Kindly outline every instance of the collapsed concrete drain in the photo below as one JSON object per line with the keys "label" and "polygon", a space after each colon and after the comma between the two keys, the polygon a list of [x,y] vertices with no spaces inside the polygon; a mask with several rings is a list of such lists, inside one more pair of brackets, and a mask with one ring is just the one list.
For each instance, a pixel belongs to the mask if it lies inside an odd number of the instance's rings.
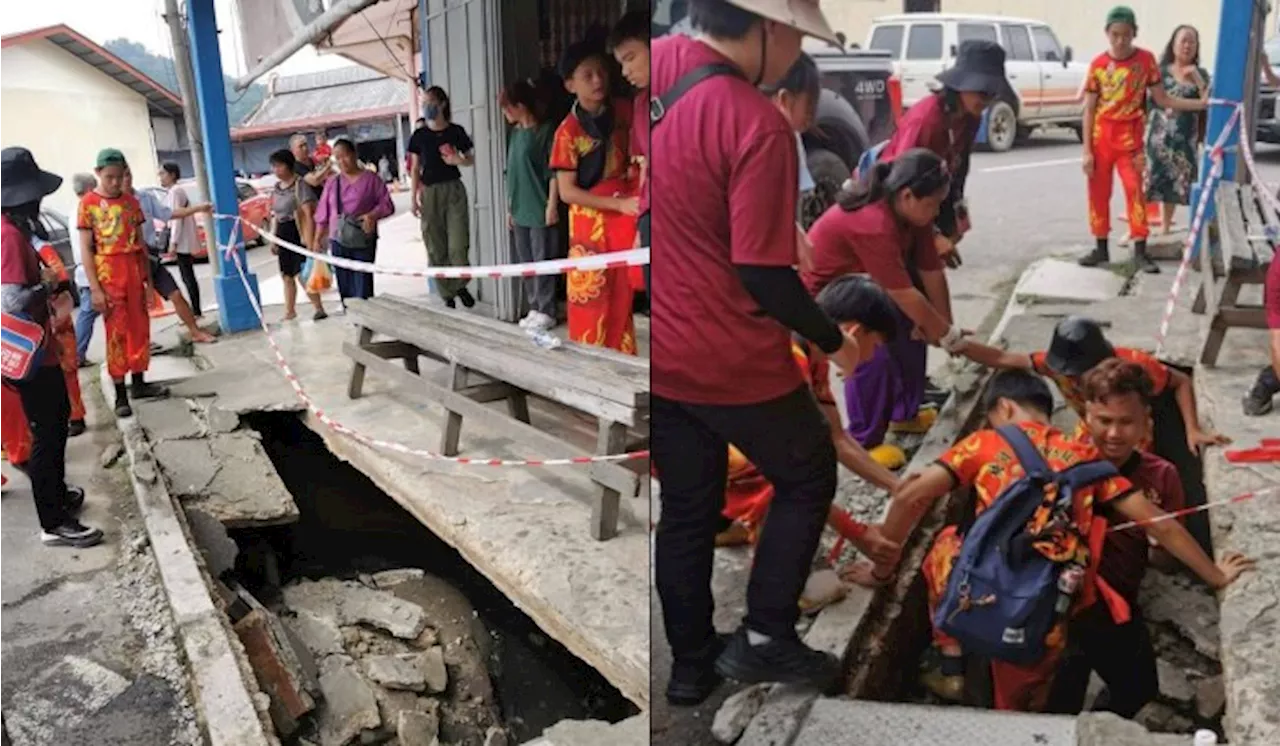
{"label": "collapsed concrete drain", "polygon": [[260,413],[244,417],[244,422],[260,434],[265,450],[299,507],[300,520],[290,526],[230,532],[240,548],[234,575],[251,595],[280,617],[288,634],[315,658],[315,673],[325,693],[339,693],[340,702],[317,701],[316,710],[298,722],[296,732],[327,746],[351,743],[411,744],[396,728],[407,719],[411,728],[438,729],[440,745],[477,746],[524,743],[561,719],[623,720],[638,710],[597,672],[547,636],[476,569],[358,471],[330,454],[321,439],[292,414]]}

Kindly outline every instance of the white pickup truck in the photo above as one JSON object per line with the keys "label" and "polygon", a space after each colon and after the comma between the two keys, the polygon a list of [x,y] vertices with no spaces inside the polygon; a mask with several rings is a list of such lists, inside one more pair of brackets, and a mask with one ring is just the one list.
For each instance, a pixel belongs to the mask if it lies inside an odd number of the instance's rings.
{"label": "white pickup truck", "polygon": [[865,48],[888,52],[894,60],[896,73],[902,82],[904,107],[928,95],[930,82],[954,62],[960,43],[971,40],[996,41],[1006,50],[1007,92],[987,110],[986,142],[993,151],[1005,152],[1033,129],[1044,126],[1066,126],[1079,132],[1083,108],[1082,90],[1088,64],[1074,62],[1072,48],[1061,46],[1052,29],[1045,22],[1004,16],[937,13],[916,13],[876,18],[868,34]]}

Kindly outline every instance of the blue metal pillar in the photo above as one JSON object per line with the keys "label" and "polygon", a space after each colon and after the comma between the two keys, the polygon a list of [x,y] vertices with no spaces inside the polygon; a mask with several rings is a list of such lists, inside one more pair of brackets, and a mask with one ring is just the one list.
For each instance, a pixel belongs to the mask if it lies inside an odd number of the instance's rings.
{"label": "blue metal pillar", "polygon": [[[1222,0],[1215,63],[1212,73],[1213,98],[1242,103],[1248,91],[1249,96],[1256,92],[1257,80],[1248,80],[1248,72],[1251,68],[1249,57],[1253,50],[1249,40],[1255,12],[1255,0]],[[1209,147],[1217,143],[1233,113],[1233,106],[1211,106],[1208,115],[1205,144],[1206,148],[1201,160],[1198,183],[1192,188],[1191,199],[1192,210],[1198,204],[1212,165]],[[1245,124],[1243,115],[1225,141],[1226,153],[1224,157],[1222,176],[1223,180],[1235,180],[1237,160],[1236,153]],[[1206,224],[1214,215],[1214,205],[1212,198],[1207,207],[1205,217]],[[1196,254],[1204,232],[1196,238]],[[1253,142],[1253,133],[1249,131],[1248,136]]]}
{"label": "blue metal pillar", "polygon": [[[239,215],[239,207],[233,169],[233,157],[218,36],[216,13],[213,0],[187,0],[187,17],[197,101],[199,107],[209,181],[215,213],[225,215]],[[222,331],[232,333],[259,328],[260,324],[240,277],[235,262],[219,255],[216,274],[213,279]],[[234,221],[216,220],[217,243],[220,251],[234,239],[236,251],[255,298],[260,298],[256,276],[249,272],[243,242],[243,233],[237,230],[233,236]]]}

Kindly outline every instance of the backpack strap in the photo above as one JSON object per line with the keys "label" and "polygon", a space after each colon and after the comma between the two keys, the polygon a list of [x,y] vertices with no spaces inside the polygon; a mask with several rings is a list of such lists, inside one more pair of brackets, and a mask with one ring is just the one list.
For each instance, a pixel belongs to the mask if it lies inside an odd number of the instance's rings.
{"label": "backpack strap", "polygon": [[1119,473],[1115,466],[1108,461],[1100,460],[1077,464],[1061,472],[1061,480],[1074,491],[1115,476]]}
{"label": "backpack strap", "polygon": [[1037,448],[1024,431],[1015,425],[1010,424],[999,427],[997,431],[1006,442],[1011,446],[1028,477],[1036,481],[1045,482],[1052,480],[1055,474],[1044,459]]}
{"label": "backpack strap", "polygon": [[656,127],[665,116],[671,107],[691,89],[706,79],[722,75],[726,75],[742,78],[741,71],[733,65],[726,63],[713,63],[697,67],[681,76],[672,87],[659,97],[650,99],[649,108],[651,128]]}

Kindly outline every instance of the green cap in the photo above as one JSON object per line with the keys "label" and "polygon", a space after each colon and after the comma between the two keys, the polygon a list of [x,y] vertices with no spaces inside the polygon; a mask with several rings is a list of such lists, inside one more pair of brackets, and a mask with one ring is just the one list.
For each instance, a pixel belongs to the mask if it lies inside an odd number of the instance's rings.
{"label": "green cap", "polygon": [[96,168],[102,168],[113,165],[127,166],[127,162],[123,152],[116,148],[104,148],[97,154]]}
{"label": "green cap", "polygon": [[1136,29],[1137,27],[1135,14],[1131,7],[1120,5],[1112,8],[1106,16],[1106,21],[1105,28],[1109,28],[1112,24],[1119,23],[1124,23]]}

